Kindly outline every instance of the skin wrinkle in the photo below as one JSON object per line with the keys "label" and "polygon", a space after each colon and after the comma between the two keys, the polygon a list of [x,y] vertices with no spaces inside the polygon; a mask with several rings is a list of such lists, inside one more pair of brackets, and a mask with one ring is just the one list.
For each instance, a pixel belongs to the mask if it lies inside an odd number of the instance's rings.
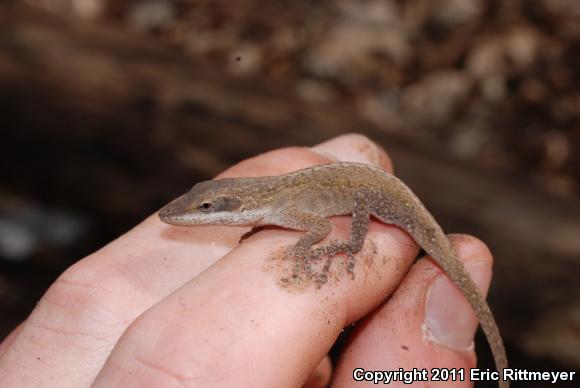
{"label": "skin wrinkle", "polygon": [[[37,325],[31,323],[31,328],[41,330],[50,333],[54,333],[67,339],[76,340],[73,342],[77,343],[76,348],[89,352],[93,352],[99,349],[111,351],[112,346],[108,340],[112,336],[104,335],[100,336],[89,332],[78,332],[63,330],[47,326]],[[33,337],[40,338],[44,337],[46,334],[40,333],[42,334],[34,334]],[[27,351],[27,353],[31,355],[34,359],[38,356],[32,351]],[[83,338],[83,341],[75,341],[79,338]],[[97,346],[97,344],[102,344],[102,346]],[[90,341],[86,341],[87,337]]]}
{"label": "skin wrinkle", "polygon": [[76,282],[73,281],[68,279],[64,276],[58,277],[54,284],[63,284],[76,287],[83,288],[91,289],[95,289],[97,287],[94,285],[87,285]]}
{"label": "skin wrinkle", "polygon": [[[102,317],[98,320],[93,319],[89,322],[98,323],[99,325],[106,324],[106,327],[116,326],[125,327],[132,320],[122,315],[121,312],[111,308],[107,303],[103,303],[109,298],[100,296],[101,292],[106,295],[112,295],[116,293],[114,286],[110,289],[103,287],[106,283],[98,283],[94,286],[86,286],[69,280],[65,280],[65,277],[59,277],[55,282],[47,294],[42,298],[40,303],[52,304],[69,312],[68,314],[86,317]],[[70,299],[74,300],[73,304],[62,304],[57,300],[63,297],[61,295],[65,296],[67,300]],[[83,292],[71,292],[65,287],[73,287],[81,290]],[[108,315],[105,319],[102,316],[102,311],[106,311]],[[115,317],[115,323],[106,323],[111,321],[110,317]],[[99,310],[99,314],[92,313]]]}
{"label": "skin wrinkle", "polygon": [[[69,311],[73,310],[78,306],[86,305],[89,300],[93,297],[98,290],[98,285],[85,285],[69,280],[68,281],[64,275],[56,279],[56,280],[41,300],[40,303],[49,303]],[[81,289],[83,292],[69,292],[68,288]],[[71,306],[69,302],[64,302],[72,299],[75,303]]]}
{"label": "skin wrinkle", "polygon": [[[182,387],[188,387],[187,381],[196,381],[190,377],[183,376],[176,372],[163,367],[155,362],[148,362],[145,358],[135,355],[134,360],[139,364],[147,368],[147,369],[163,375],[170,378]],[[168,382],[164,381],[164,384],[168,384]]]}
{"label": "skin wrinkle", "polygon": [[32,322],[32,320],[29,324],[31,328],[37,329],[54,333],[65,336],[81,336],[90,338],[96,340],[101,340],[106,337],[101,338],[97,336],[90,332],[84,332],[79,330],[75,331],[50,326],[46,324],[42,324],[39,322]]}

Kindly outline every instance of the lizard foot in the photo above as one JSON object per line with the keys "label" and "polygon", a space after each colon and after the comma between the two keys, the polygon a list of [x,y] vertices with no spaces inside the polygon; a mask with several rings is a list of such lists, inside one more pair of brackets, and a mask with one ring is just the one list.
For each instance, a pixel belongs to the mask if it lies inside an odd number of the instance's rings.
{"label": "lizard foot", "polygon": [[317,282],[321,285],[327,281],[329,271],[335,256],[342,254],[346,254],[348,258],[346,265],[347,272],[354,280],[354,269],[356,261],[354,254],[354,250],[349,242],[337,241],[335,240],[327,245],[317,248],[313,251],[317,258],[324,256],[328,258],[323,266]]}
{"label": "lizard foot", "polygon": [[[326,245],[311,249],[294,246],[289,248],[285,258],[295,260],[290,277],[284,279],[284,283],[314,279],[319,289],[329,280],[330,269],[336,256],[344,254],[347,254],[346,266],[346,270],[352,279],[354,279],[355,256],[351,244],[347,241],[339,241],[335,240]],[[322,257],[326,258],[321,268],[318,263]]]}
{"label": "lizard foot", "polygon": [[291,258],[295,260],[294,265],[292,272],[291,278],[295,280],[299,279],[303,274],[307,280],[313,278],[312,262],[318,260],[320,256],[319,253],[315,252],[311,250],[297,247],[291,247],[287,254],[287,258]]}

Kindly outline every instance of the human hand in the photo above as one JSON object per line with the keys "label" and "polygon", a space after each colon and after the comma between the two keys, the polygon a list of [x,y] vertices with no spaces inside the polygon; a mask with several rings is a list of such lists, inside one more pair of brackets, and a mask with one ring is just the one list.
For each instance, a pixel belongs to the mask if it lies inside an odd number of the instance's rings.
{"label": "human hand", "polygon": [[[266,266],[265,262],[283,247],[291,246],[302,232],[268,228],[238,244],[238,240],[249,228],[203,226],[192,228],[180,228],[164,225],[155,214],[126,234],[72,266],[56,280],[27,319],[0,345],[0,380],[5,387],[47,386],[188,386],[299,386],[307,383],[310,387],[326,385],[331,377],[336,387],[353,385],[353,370],[357,368],[380,371],[419,368],[470,368],[476,363],[472,343],[477,322],[467,302],[450,280],[429,260],[422,259],[413,265],[418,249],[409,236],[395,227],[376,222],[371,224],[365,245],[371,240],[377,249],[358,261],[353,279],[346,275],[318,289],[314,286],[298,289],[282,287],[279,282],[284,264]],[[309,149],[290,148],[273,151],[245,161],[228,170],[219,177],[278,175],[333,159],[374,163],[390,171],[391,165],[387,155],[373,143],[359,135],[346,135]],[[456,236],[451,239],[459,256],[478,285],[486,292],[491,276],[491,255],[482,243],[472,237]],[[356,326],[333,368],[326,355],[343,328],[356,322]],[[331,239],[348,237],[350,217],[334,217]],[[471,387],[470,381],[457,381],[454,386]]]}

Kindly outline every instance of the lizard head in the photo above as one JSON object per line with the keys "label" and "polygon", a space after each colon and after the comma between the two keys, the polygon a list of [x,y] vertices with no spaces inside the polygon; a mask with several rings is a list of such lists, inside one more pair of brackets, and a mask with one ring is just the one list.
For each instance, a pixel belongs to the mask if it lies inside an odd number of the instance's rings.
{"label": "lizard head", "polygon": [[247,211],[253,199],[247,195],[245,190],[240,190],[240,184],[238,180],[230,179],[215,180],[198,183],[186,193],[161,209],[159,213],[160,220],[168,224],[182,226],[221,224],[228,225],[249,225],[256,219]]}

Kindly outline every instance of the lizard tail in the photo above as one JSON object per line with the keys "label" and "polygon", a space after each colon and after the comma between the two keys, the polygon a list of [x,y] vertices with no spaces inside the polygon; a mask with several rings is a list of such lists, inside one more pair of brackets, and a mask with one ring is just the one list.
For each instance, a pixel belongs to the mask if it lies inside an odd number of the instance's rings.
{"label": "lizard tail", "polygon": [[508,368],[508,363],[504,345],[497,324],[488,304],[482,295],[477,286],[467,272],[461,261],[457,257],[455,252],[449,241],[442,231],[436,231],[435,234],[440,236],[435,237],[436,243],[432,243],[432,236],[429,243],[425,243],[423,247],[426,251],[444,271],[458,287],[466,298],[474,311],[481,325],[491,349],[497,369],[500,374],[499,385],[500,388],[509,388],[509,381],[503,381],[503,370]]}
{"label": "lizard tail", "polygon": [[459,259],[456,253],[444,232],[430,213],[421,202],[404,183],[394,176],[385,173],[384,197],[380,197],[376,202],[380,205],[375,205],[370,208],[371,213],[385,223],[397,225],[411,235],[417,244],[427,252],[457,286],[468,301],[475,313],[481,325],[491,349],[497,369],[500,374],[499,384],[500,388],[509,388],[509,381],[503,381],[504,369],[508,368],[507,358],[503,342],[493,315],[485,299]]}

